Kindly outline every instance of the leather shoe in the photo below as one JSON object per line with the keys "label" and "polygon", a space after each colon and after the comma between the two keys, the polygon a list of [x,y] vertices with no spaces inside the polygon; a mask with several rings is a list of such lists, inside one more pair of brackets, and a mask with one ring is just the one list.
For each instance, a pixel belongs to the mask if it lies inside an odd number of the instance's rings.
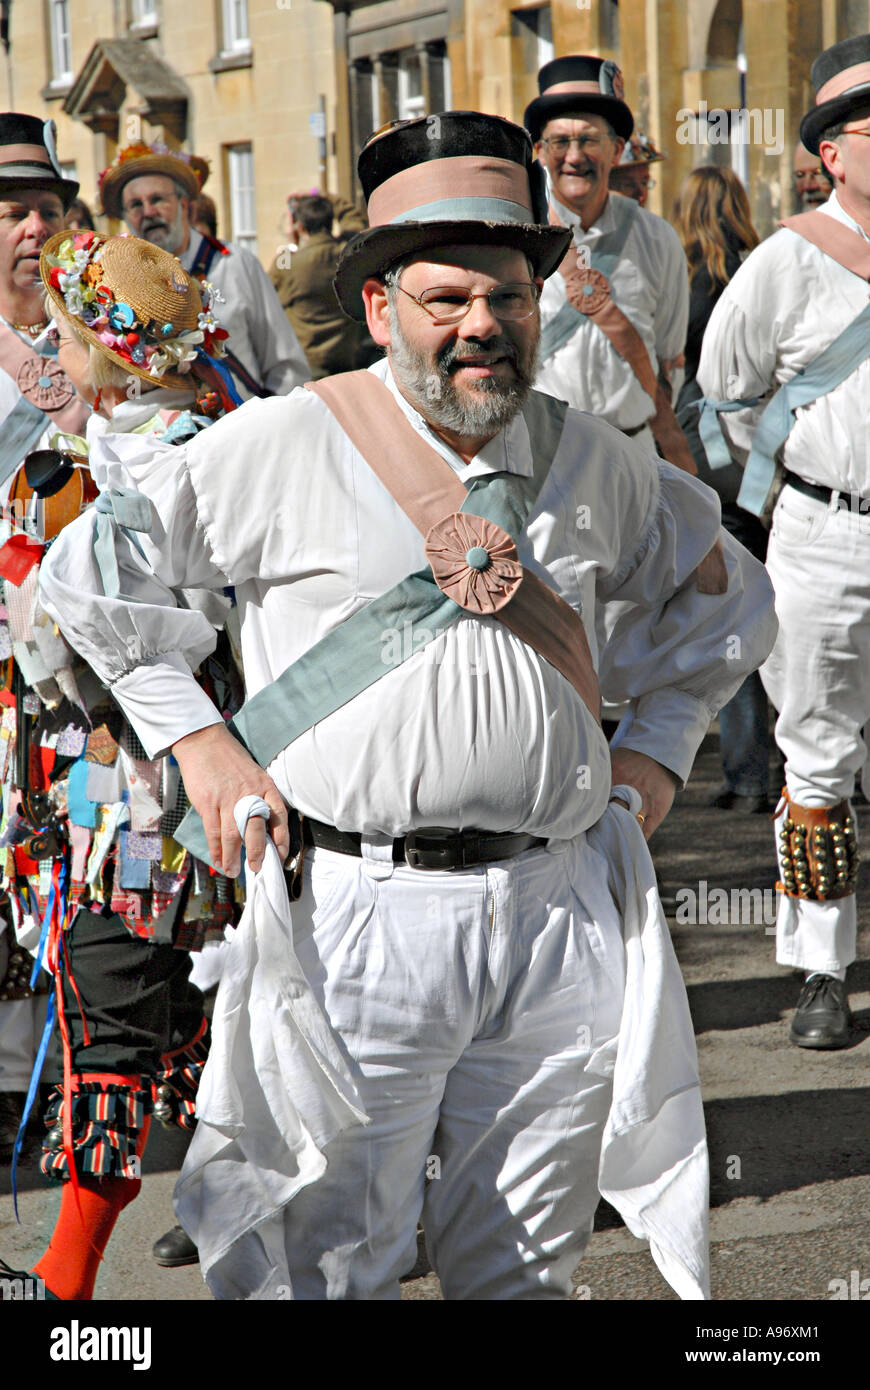
{"label": "leather shoe", "polygon": [[771,804],[769,798],[765,795],[745,795],[737,793],[727,787],[709,798],[707,805],[717,809],[741,811],[745,814],[767,814],[771,812]]}
{"label": "leather shoe", "polygon": [[25,1097],[23,1093],[15,1092],[0,1092],[0,1162],[7,1162],[11,1160],[16,1139],[22,1116]]}
{"label": "leather shoe", "polygon": [[172,1268],[199,1263],[198,1249],[180,1225],[176,1225],[155,1242],[152,1248],[152,1253],[157,1264],[163,1267]]}
{"label": "leather shoe", "polygon": [[796,1012],[792,1020],[789,1035],[790,1041],[799,1047],[827,1050],[839,1049],[848,1045],[850,1033],[851,1016],[844,982],[823,973],[811,973],[806,979],[800,995]]}

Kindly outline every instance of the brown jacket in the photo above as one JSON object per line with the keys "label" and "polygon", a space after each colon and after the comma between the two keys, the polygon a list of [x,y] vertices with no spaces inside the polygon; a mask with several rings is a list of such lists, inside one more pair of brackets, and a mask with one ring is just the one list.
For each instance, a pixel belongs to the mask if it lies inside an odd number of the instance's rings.
{"label": "brown jacket", "polygon": [[[380,356],[365,327],[347,318],[338,304],[332,284],[344,242],[324,230],[313,235],[295,251],[282,250],[271,266],[269,274],[284,309],[308,361],[313,380],[365,366]],[[333,200],[342,232],[351,233],[366,228],[365,218],[354,205]]]}

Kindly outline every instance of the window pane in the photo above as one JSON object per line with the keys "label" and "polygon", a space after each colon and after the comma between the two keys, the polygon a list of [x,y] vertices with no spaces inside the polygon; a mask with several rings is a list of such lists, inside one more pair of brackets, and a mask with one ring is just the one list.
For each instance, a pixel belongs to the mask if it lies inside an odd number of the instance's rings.
{"label": "window pane", "polygon": [[157,7],[157,0],[132,0],[131,11],[131,23],[135,25],[156,24],[158,20]]}
{"label": "window pane", "polygon": [[51,26],[52,80],[56,82],[72,79],[72,62],[68,0],[51,0],[50,22]]}
{"label": "window pane", "polygon": [[223,48],[228,51],[250,48],[247,0],[223,0]]}
{"label": "window pane", "polygon": [[400,52],[399,59],[398,113],[399,119],[411,119],[425,114],[425,103],[422,82],[422,70],[419,55],[411,49]]}
{"label": "window pane", "polygon": [[228,166],[231,206],[231,240],[257,255],[256,213],[252,145],[247,144],[228,147]]}

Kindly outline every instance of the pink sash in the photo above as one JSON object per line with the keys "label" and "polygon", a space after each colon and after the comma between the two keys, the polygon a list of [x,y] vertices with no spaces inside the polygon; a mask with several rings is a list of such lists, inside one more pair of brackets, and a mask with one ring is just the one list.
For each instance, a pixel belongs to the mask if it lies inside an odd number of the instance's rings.
{"label": "pink sash", "polygon": [[[469,495],[451,467],[415,430],[386,386],[368,371],[358,371],[307,383],[305,387],[323,400],[353,444],[427,542],[426,551],[437,585],[468,612],[495,617],[551,664],[573,685],[595,718],[600,722],[600,692],[582,619],[556,592],[520,564],[511,537],[496,524],[460,509]],[[476,551],[486,551],[485,567],[479,570],[466,560]]]}

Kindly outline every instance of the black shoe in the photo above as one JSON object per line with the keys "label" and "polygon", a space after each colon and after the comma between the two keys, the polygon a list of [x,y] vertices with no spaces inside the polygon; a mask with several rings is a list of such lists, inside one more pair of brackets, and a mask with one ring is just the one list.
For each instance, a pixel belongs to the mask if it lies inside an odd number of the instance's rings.
{"label": "black shoe", "polygon": [[179,1267],[199,1263],[198,1249],[180,1226],[176,1225],[155,1242],[152,1248],[152,1253],[158,1265],[169,1268]]}
{"label": "black shoe", "polygon": [[0,1092],[0,1162],[9,1162],[12,1157],[15,1142],[22,1117],[25,1094],[17,1092]]}
{"label": "black shoe", "polygon": [[0,1258],[0,1301],[60,1301],[57,1296],[47,1288],[39,1277],[32,1273],[12,1269]]}
{"label": "black shoe", "polygon": [[727,787],[709,798],[707,805],[714,808],[739,811],[745,814],[769,814],[772,810],[769,798],[765,795],[743,795],[735,792]]}
{"label": "black shoe", "polygon": [[849,1044],[851,1016],[844,982],[823,973],[813,973],[807,977],[800,995],[796,1012],[792,1020],[789,1035],[790,1041],[799,1047],[827,1050],[839,1049]]}

